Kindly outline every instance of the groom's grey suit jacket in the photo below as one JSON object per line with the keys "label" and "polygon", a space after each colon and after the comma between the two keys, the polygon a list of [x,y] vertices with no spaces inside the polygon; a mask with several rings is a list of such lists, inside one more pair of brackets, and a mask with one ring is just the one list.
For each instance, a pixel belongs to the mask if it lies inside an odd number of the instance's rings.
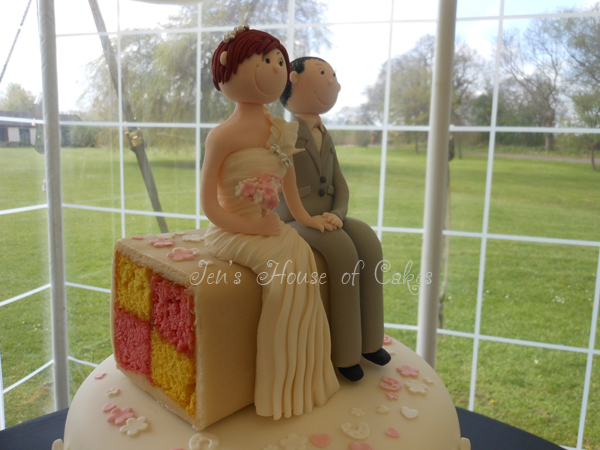
{"label": "groom's grey suit jacket", "polygon": [[[326,212],[334,213],[343,221],[346,217],[349,199],[349,193],[348,186],[341,171],[333,142],[329,133],[325,130],[322,143],[321,152],[316,146],[311,132],[303,121],[296,119],[299,123],[298,134],[296,148],[301,148],[306,150],[293,155],[293,162],[296,173],[297,184],[300,197],[305,208],[311,216],[320,215]],[[283,197],[276,211],[284,222],[295,220],[288,208]]]}
{"label": "groom's grey suit jacket", "polygon": [[[299,194],[304,207],[310,216],[314,216],[329,212],[337,215],[343,222],[343,227],[337,230],[321,232],[313,228],[305,227],[295,221],[283,197],[275,211],[283,221],[289,223],[310,245],[321,253],[327,261],[330,305],[330,326],[332,338],[332,361],[338,367],[349,367],[360,362],[362,353],[371,353],[380,349],[383,341],[383,287],[375,278],[383,279],[379,263],[383,259],[380,241],[370,226],[359,220],[347,217],[349,194],[348,186],[340,168],[335,147],[329,133],[325,130],[320,152],[316,145],[310,129],[301,119],[294,118],[299,124],[296,148],[306,149],[292,156]],[[349,278],[353,272],[360,272],[359,276]]]}

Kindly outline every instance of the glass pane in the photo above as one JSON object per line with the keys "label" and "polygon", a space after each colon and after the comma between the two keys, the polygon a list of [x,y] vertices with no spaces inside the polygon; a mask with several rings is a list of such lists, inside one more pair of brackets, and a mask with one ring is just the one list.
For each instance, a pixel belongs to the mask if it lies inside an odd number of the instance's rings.
{"label": "glass pane", "polygon": [[68,282],[109,289],[111,288],[111,273],[114,242],[121,237],[121,214],[65,208],[63,213],[64,225],[64,234],[69,237],[65,241],[65,252],[66,278]]}
{"label": "glass pane", "polygon": [[385,267],[389,269],[383,274],[384,292],[384,307],[385,321],[389,323],[416,325],[417,321],[419,284],[415,283],[420,271],[420,261],[422,236],[418,234],[398,233],[383,233],[382,242],[384,261]]}
{"label": "glass pane", "polygon": [[565,10],[579,10],[588,7],[592,2],[585,0],[545,0],[542,2],[531,2],[516,0],[505,0],[504,13],[506,15],[540,14],[561,12]]}
{"label": "glass pane", "polygon": [[593,369],[590,390],[590,394],[588,400],[586,415],[586,420],[584,432],[583,448],[592,448],[600,446],[600,416],[596,413],[600,407],[600,356],[596,355],[593,360]]}
{"label": "glass pane", "polygon": [[[48,289],[0,307],[0,356],[2,360],[2,366],[3,388],[7,389],[48,362],[52,360],[50,308],[50,291]],[[6,425],[11,426],[54,410],[52,379],[52,366],[6,393],[4,398],[5,402]]]}
{"label": "glass pane", "polygon": [[[127,214],[125,219],[126,227],[126,236],[146,235],[151,234],[157,234],[161,232],[157,221],[156,217],[143,215]],[[196,221],[194,220],[177,218],[166,218],[169,232],[192,230],[196,229]],[[208,221],[201,226],[207,227],[209,222]]]}
{"label": "glass pane", "polygon": [[489,144],[489,133],[452,133],[449,148],[450,152],[448,194],[450,204],[449,211],[449,223],[445,225],[446,229],[464,231],[481,232],[483,223],[483,215],[487,167],[487,148]]}
{"label": "glass pane", "polygon": [[119,16],[120,20],[120,25],[122,30],[138,30],[164,28],[188,28],[197,26],[197,5],[180,6],[176,5],[165,5],[129,0],[121,0],[119,4],[120,12]]}
{"label": "glass pane", "polygon": [[439,2],[436,0],[425,0],[417,2],[412,2],[408,0],[394,0],[394,20],[437,20],[438,12],[438,6]]}
{"label": "glass pane", "polygon": [[[66,0],[55,0],[55,9],[56,31],[57,35],[65,34],[84,33],[96,32],[97,30],[93,14],[89,2]],[[117,12],[118,5],[117,0],[96,0],[98,4],[101,16],[107,32],[116,32],[118,27]]]}
{"label": "glass pane", "polygon": [[[435,24],[408,24],[402,23],[394,25],[394,37],[392,49],[389,122],[393,125],[428,125],[431,93],[431,86],[435,41]],[[382,91],[385,81],[384,71],[379,78],[379,90]]]}
{"label": "glass pane", "polygon": [[442,256],[440,296],[443,300],[438,314],[439,319],[438,327],[446,329],[473,333],[475,324],[481,241],[479,238],[467,238],[446,236],[443,241]]}
{"label": "glass pane", "polygon": [[4,401],[5,410],[6,426],[10,427],[49,413],[55,411],[54,400],[53,377],[52,367],[48,367],[21,385],[5,394]]}
{"label": "glass pane", "polygon": [[[350,2],[347,0],[329,0],[327,3],[327,10],[325,13],[325,22],[331,23],[350,22],[362,22],[389,21],[392,9],[392,0],[379,0],[376,7],[372,7],[365,3],[360,1]],[[296,10],[296,16],[301,15]]]}
{"label": "glass pane", "polygon": [[0,272],[3,278],[3,288],[0,297],[1,301],[20,295],[49,283],[48,260],[48,236],[47,209],[0,215],[0,229],[2,233],[0,244],[3,250],[0,254]]}
{"label": "glass pane", "polygon": [[50,289],[42,291],[0,307],[0,351],[2,359],[2,371],[4,382],[4,389],[9,387],[40,367],[52,359],[51,337],[50,300]]}
{"label": "glass pane", "polygon": [[118,128],[103,128],[80,125],[82,126],[63,127],[63,135],[65,128],[69,130],[70,146],[63,145],[61,153],[63,192],[63,201],[68,204],[78,204],[114,208],[121,208],[120,191],[119,143],[119,133]]}
{"label": "glass pane", "polygon": [[[596,75],[598,68],[597,41],[598,16],[586,18],[561,18],[521,20],[507,20],[503,34],[500,91],[498,110],[498,125],[514,125],[526,127],[570,127],[597,128],[600,124],[600,116],[598,112],[600,84]],[[546,134],[544,146],[547,151],[563,151],[556,144],[554,135]]]}
{"label": "glass pane", "polygon": [[121,58],[123,82],[123,90],[131,106],[132,118],[127,109],[122,112],[125,121],[152,122],[196,122],[196,85],[197,33],[170,33],[168,34],[146,34],[124,35],[121,39]]}
{"label": "glass pane", "polygon": [[480,413],[517,427],[560,445],[575,447],[576,444],[586,363],[586,355],[582,354],[490,342],[480,342],[477,378],[475,412]]}
{"label": "glass pane", "polygon": [[436,371],[444,383],[456,407],[468,408],[470,391],[471,363],[473,353],[473,339],[438,334],[437,342],[436,365]]}
{"label": "glass pane", "polygon": [[598,250],[594,248],[563,245],[490,240],[487,245],[486,267],[481,328],[481,334],[587,348],[589,341],[593,294],[595,286],[598,261]]}
{"label": "glass pane", "polygon": [[[233,29],[233,27],[245,24],[249,24],[252,29],[263,29],[262,25],[271,24],[284,24],[288,23],[289,17],[289,4],[288,0],[267,0],[257,1],[243,0],[239,1],[223,0],[211,0],[202,2],[202,27],[227,27]],[[296,3],[296,10],[300,9],[305,10],[304,6],[305,2],[300,1]],[[314,2],[309,2],[308,14],[315,14],[310,7],[314,7]],[[319,10],[323,8],[320,4],[314,8]],[[224,32],[221,32],[222,39]],[[272,34],[271,30],[266,30]]]}
{"label": "glass pane", "polygon": [[498,35],[498,20],[476,21],[457,22],[453,79],[453,93],[451,123],[456,126],[465,125],[478,125],[489,126],[491,122],[491,112],[493,93],[493,86],[495,70],[494,66],[495,56],[493,43]]}
{"label": "glass pane", "polygon": [[562,161],[550,156],[530,154],[531,150],[535,151],[534,143],[526,140],[543,137],[535,134],[521,135],[499,133],[497,137],[498,145],[494,162],[493,186],[491,196],[489,231],[495,233],[598,241],[600,234],[600,204],[592,193],[597,191],[599,182],[598,173],[591,170],[589,164]]}
{"label": "glass pane", "polygon": [[[385,65],[388,55],[389,27],[378,24],[368,24],[366,25],[344,25],[330,26],[326,29],[331,32],[330,38],[323,41],[320,47],[307,48],[304,42],[300,45],[296,45],[294,51],[295,57],[310,56],[317,56],[327,61],[335,71],[342,88],[338,96],[337,102],[331,111],[322,116],[325,123],[329,122],[355,125],[380,124],[382,120],[383,108],[381,74],[385,74]],[[357,70],[357,62],[356,55],[360,55],[360,70]],[[316,32],[322,32],[320,28],[307,28]],[[378,42],[380,45],[373,46],[371,42]],[[370,36],[367,41],[364,36]]]}
{"label": "glass pane", "polygon": [[[68,36],[57,38],[57,53],[59,100],[61,111],[72,111],[76,117],[66,118],[60,120],[118,121],[118,102],[117,91],[109,73],[107,60],[103,52],[100,37],[97,35],[72,37]],[[117,54],[117,48],[116,37],[111,36],[112,47],[115,55]]]}
{"label": "glass pane", "polygon": [[[75,358],[92,363],[99,364],[112,353],[110,333],[110,293],[98,292],[79,288],[67,287],[67,300],[68,306],[67,310],[69,327],[68,331],[69,345],[69,355]],[[77,372],[71,372],[71,378]]]}
{"label": "glass pane", "polygon": [[[10,209],[43,204],[46,203],[46,194],[43,189],[45,180],[45,156],[39,153],[32,147],[17,147],[15,148],[1,148],[0,153],[0,193],[0,210]],[[11,124],[9,130],[19,130]]]}
{"label": "glass pane", "polygon": [[70,400],[72,401],[77,391],[84,381],[90,374],[94,369],[94,367],[78,363],[74,361],[69,361],[69,382]]}
{"label": "glass pane", "polygon": [[330,134],[335,144],[341,169],[350,191],[348,210],[348,216],[362,220],[372,226],[377,225],[377,221],[380,175],[380,169],[381,153],[380,146],[376,145],[367,147],[364,140],[368,142],[370,138],[370,132],[354,131],[338,131],[332,130]]}
{"label": "glass pane", "polygon": [[409,228],[423,228],[423,216],[425,185],[426,157],[426,133],[416,132],[393,132],[388,134],[388,147],[386,163],[386,182],[385,191],[384,222],[385,226]]}
{"label": "glass pane", "polygon": [[474,17],[496,16],[499,15],[500,0],[458,0],[457,7],[457,18]]}
{"label": "glass pane", "polygon": [[415,331],[398,329],[390,328],[385,328],[385,334],[395,339],[414,351],[416,347],[416,342],[417,332]]}
{"label": "glass pane", "polygon": [[[146,152],[150,165],[158,194],[158,198],[164,212],[187,214],[192,215],[196,213],[196,129],[178,128],[144,128],[141,133],[147,144]],[[142,175],[137,157],[132,151],[126,150],[124,154],[125,178],[125,205],[126,209],[153,211],[153,207]]]}
{"label": "glass pane", "polygon": [[[0,87],[0,111],[17,111],[33,113],[32,105],[42,90],[41,71],[40,43],[37,20],[36,3],[32,2],[25,21],[9,60],[8,56],[20,26],[28,2],[22,0],[17,2],[3,2],[0,18],[0,63],[3,69],[6,63],[6,69]],[[28,95],[22,96],[15,92],[7,100],[6,96],[12,82],[26,91]]]}

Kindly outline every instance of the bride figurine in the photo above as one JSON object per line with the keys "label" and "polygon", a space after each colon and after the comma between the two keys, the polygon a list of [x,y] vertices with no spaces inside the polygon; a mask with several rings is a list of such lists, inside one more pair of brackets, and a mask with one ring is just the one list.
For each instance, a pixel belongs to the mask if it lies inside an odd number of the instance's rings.
{"label": "bride figurine", "polygon": [[[331,229],[331,225],[321,216],[311,217],[303,207],[298,193],[290,156],[301,149],[295,149],[297,125],[271,116],[265,105],[276,101],[283,91],[289,77],[290,65],[286,50],[277,38],[258,30],[252,30],[246,25],[226,34],[211,59],[214,86],[237,105],[229,118],[210,132],[206,141],[206,151],[202,174],[201,199],[203,210],[211,222],[205,237],[205,243],[213,254],[222,260],[232,260],[253,270],[263,286],[261,318],[258,325],[255,388],[254,398],[257,414],[277,419],[312,411],[313,405],[322,406],[340,388],[332,365],[329,327],[319,291],[319,283],[314,279],[317,269],[312,250],[293,228],[282,222],[277,214],[272,212],[279,202],[279,194],[283,192],[289,209],[299,223],[322,231]],[[274,270],[282,275],[274,278]]]}

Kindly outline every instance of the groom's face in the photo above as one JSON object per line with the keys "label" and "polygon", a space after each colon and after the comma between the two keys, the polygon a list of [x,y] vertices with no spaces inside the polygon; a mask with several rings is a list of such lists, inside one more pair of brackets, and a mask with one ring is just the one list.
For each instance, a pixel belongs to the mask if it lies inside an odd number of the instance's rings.
{"label": "groom's face", "polygon": [[337,79],[336,73],[327,62],[316,59],[310,59],[305,61],[305,68],[303,72],[299,74],[295,72],[290,73],[290,80],[292,83],[292,94],[285,108],[295,114],[322,114],[328,112],[335,104],[341,87]]}

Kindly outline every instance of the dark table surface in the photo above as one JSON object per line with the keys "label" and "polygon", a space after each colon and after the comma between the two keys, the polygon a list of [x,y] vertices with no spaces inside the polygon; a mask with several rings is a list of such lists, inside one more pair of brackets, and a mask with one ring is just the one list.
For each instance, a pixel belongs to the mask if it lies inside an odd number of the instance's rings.
{"label": "dark table surface", "polygon": [[[472,446],[472,450],[562,450],[562,448],[538,437],[514,427],[484,416],[457,407],[462,436],[469,438]],[[66,417],[68,410],[64,409],[32,420],[7,429],[0,432],[0,450],[50,450],[55,439],[62,439]]]}

